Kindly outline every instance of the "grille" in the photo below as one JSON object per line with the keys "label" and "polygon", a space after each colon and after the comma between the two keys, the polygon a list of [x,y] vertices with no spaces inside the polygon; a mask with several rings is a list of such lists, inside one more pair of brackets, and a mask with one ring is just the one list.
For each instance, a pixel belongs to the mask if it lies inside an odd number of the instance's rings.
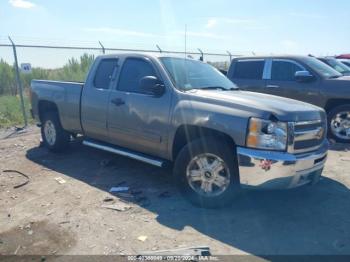
{"label": "grille", "polygon": [[298,122],[294,123],[294,136],[293,151],[296,153],[301,153],[313,151],[318,149],[322,144],[326,136],[326,127],[324,123],[320,120],[316,121]]}

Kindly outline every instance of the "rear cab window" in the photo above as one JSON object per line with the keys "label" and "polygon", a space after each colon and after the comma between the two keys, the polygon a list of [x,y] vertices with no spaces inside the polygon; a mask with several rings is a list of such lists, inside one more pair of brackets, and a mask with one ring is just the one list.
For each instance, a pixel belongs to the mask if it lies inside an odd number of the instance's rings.
{"label": "rear cab window", "polygon": [[234,63],[233,68],[231,72],[231,77],[234,79],[259,80],[262,80],[263,78],[265,64],[265,60],[261,59],[257,60],[250,60],[246,59],[248,60],[238,60]]}

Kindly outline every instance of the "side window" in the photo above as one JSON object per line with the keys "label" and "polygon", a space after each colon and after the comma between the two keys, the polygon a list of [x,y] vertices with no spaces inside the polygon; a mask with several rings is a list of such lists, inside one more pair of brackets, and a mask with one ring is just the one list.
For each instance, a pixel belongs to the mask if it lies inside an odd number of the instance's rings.
{"label": "side window", "polygon": [[145,60],[133,58],[128,58],[124,63],[122,70],[120,74],[120,78],[118,86],[118,90],[122,91],[131,92],[142,93],[139,87],[140,80],[144,77],[147,76],[156,76],[156,74],[151,64]]}
{"label": "side window", "polygon": [[238,79],[243,79],[260,80],[263,78],[263,74],[264,70],[265,62],[264,60],[250,60],[252,61],[247,60],[243,60],[241,61],[237,61],[234,66],[233,78]]}
{"label": "side window", "polygon": [[115,69],[117,68],[118,60],[116,59],[105,59],[100,62],[95,75],[94,84],[94,86],[99,89],[109,89],[110,82]]}
{"label": "side window", "polygon": [[273,61],[272,66],[271,76],[271,80],[280,81],[294,81],[295,79],[295,73],[298,71],[303,71],[304,69],[294,63],[286,61]]}

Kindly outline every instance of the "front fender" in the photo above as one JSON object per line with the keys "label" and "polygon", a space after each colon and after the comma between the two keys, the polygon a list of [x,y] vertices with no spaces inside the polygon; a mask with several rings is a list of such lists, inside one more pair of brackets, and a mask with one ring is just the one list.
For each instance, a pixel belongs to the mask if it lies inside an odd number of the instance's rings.
{"label": "front fender", "polygon": [[248,121],[250,117],[249,112],[239,110],[232,108],[228,108],[224,106],[220,106],[203,102],[193,101],[187,101],[181,100],[174,108],[171,126],[169,137],[170,145],[169,151],[172,152],[172,147],[175,137],[177,131],[181,126],[186,125],[201,127],[217,131],[225,134],[232,138],[237,146],[244,146],[245,144]]}

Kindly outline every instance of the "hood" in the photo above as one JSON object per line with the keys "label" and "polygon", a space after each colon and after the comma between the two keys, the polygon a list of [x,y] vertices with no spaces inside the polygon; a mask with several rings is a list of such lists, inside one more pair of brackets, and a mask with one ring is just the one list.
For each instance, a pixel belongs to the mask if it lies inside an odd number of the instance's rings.
{"label": "hood", "polygon": [[251,117],[258,117],[266,119],[274,119],[276,118],[281,121],[288,122],[308,121],[313,120],[325,119],[325,115],[324,110],[318,107],[299,101],[266,94],[244,91],[228,91],[206,90],[197,90],[192,92],[193,97],[206,102],[239,110],[249,113]]}

